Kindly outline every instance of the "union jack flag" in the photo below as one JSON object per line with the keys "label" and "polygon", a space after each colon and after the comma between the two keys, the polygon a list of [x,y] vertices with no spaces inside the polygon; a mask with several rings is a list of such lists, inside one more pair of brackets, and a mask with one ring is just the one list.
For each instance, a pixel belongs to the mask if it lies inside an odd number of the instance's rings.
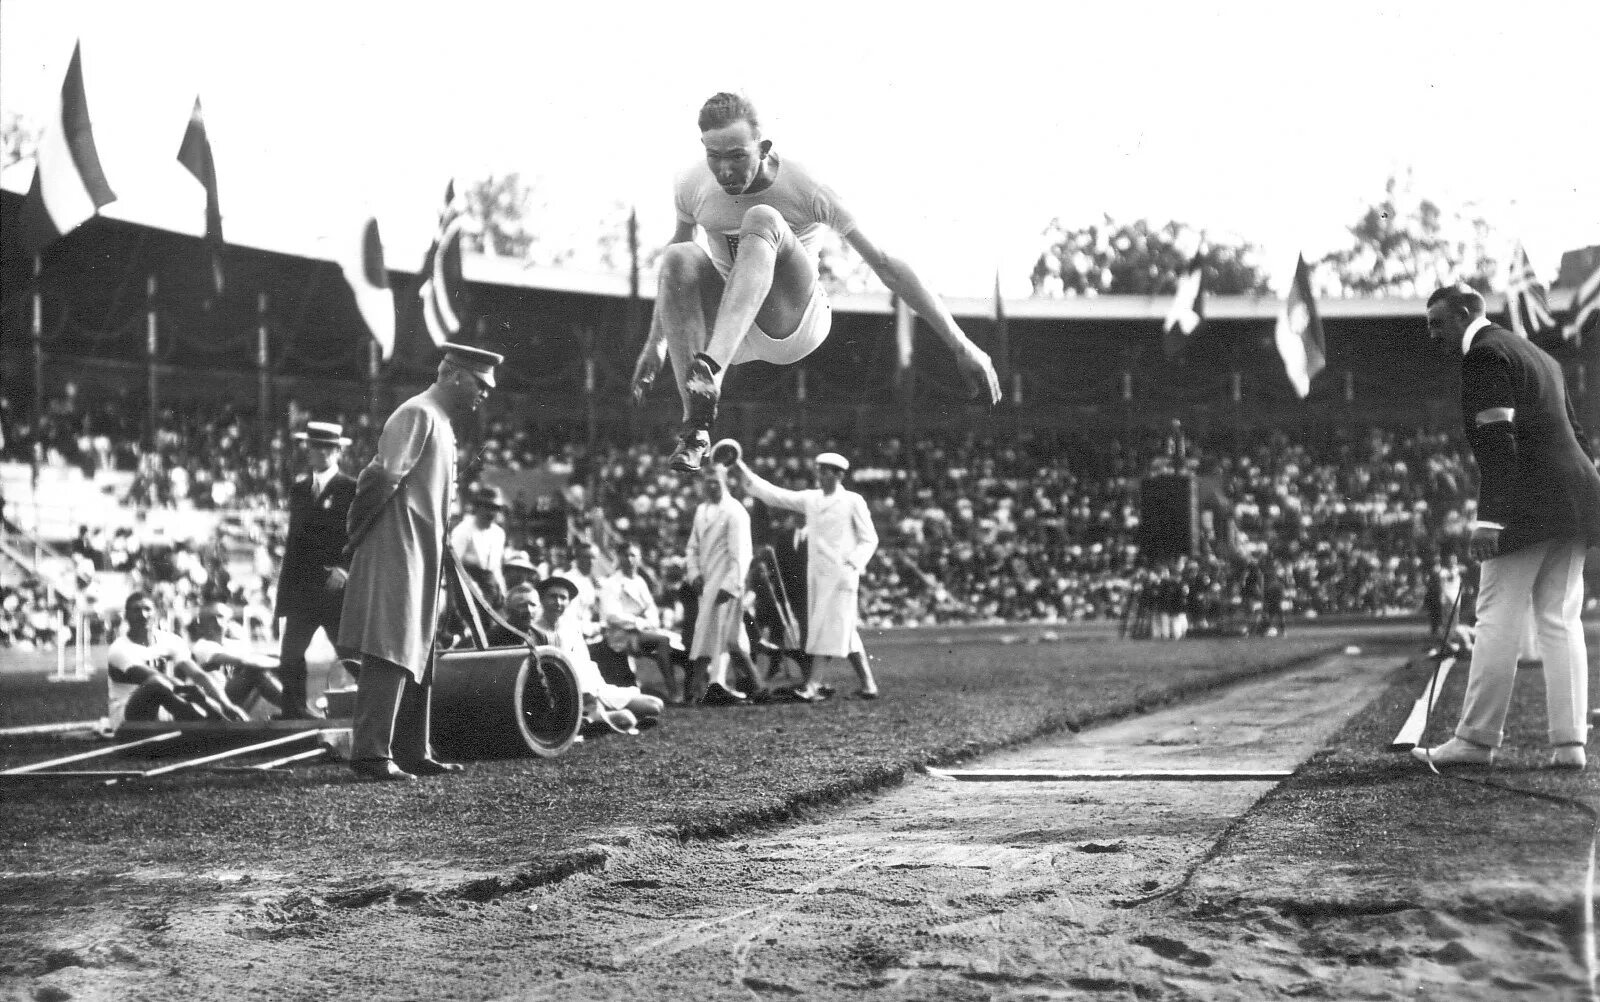
{"label": "union jack flag", "polygon": [[1513,331],[1526,338],[1543,334],[1555,329],[1557,325],[1549,309],[1544,286],[1540,283],[1520,242],[1516,245],[1510,264],[1510,281],[1507,292],[1507,309]]}
{"label": "union jack flag", "polygon": [[1593,326],[1597,317],[1600,317],[1600,265],[1597,265],[1579,287],[1572,301],[1573,319],[1563,328],[1563,337],[1568,340],[1579,337],[1587,327]]}
{"label": "union jack flag", "polygon": [[437,233],[426,254],[420,273],[422,281],[418,294],[426,327],[435,346],[441,346],[455,338],[461,331],[465,309],[465,282],[462,270],[462,213],[455,205],[454,180],[447,185]]}

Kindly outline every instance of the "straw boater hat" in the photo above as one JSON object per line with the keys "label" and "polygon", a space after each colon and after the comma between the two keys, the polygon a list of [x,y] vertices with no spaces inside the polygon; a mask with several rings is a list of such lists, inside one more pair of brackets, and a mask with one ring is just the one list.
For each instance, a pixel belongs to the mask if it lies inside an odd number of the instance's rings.
{"label": "straw boater hat", "polygon": [[850,466],[849,462],[843,455],[832,452],[823,452],[816,457],[815,463],[820,466],[831,466],[842,472],[849,470]]}
{"label": "straw boater hat", "polygon": [[490,485],[483,485],[474,491],[471,498],[472,507],[485,507],[503,510],[507,508],[503,493],[500,488]]}
{"label": "straw boater hat", "polygon": [[576,598],[579,593],[577,585],[565,575],[553,574],[539,582],[537,587],[541,596],[549,587],[558,586],[566,588],[569,594],[569,598]]}
{"label": "straw boater hat", "polygon": [[310,445],[317,444],[342,447],[351,443],[351,439],[343,435],[342,425],[334,422],[308,421],[305,430],[295,433],[294,437]]}
{"label": "straw boater hat", "polygon": [[442,347],[447,361],[456,366],[473,374],[491,388],[496,386],[494,371],[495,367],[504,361],[504,356],[493,352],[464,345],[446,342]]}

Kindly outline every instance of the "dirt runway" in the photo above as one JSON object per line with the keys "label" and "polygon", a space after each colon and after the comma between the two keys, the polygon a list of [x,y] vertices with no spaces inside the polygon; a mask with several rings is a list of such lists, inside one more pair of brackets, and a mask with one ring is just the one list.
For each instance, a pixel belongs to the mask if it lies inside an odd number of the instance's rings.
{"label": "dirt runway", "polygon": [[[1313,929],[1290,913],[1246,904],[1212,917],[1174,906],[1172,896],[1232,823],[1273,787],[1272,781],[969,781],[921,776],[884,794],[742,840],[678,843],[620,830],[605,838],[606,866],[544,887],[473,895],[436,893],[462,875],[419,875],[368,887],[320,886],[304,876],[243,871],[190,877],[182,894],[158,874],[145,875],[143,893],[121,893],[63,945],[70,962],[33,983],[74,998],[715,999],[1224,998],[1442,998],[1568,997],[1582,974],[1559,934],[1537,920],[1466,927],[1438,911],[1354,919],[1330,953],[1327,923]],[[1164,770],[1292,770],[1370,699],[1397,666],[1393,657],[1339,656],[1173,708],[964,764],[961,771]],[[1465,961],[1491,955],[1501,958],[1493,978]],[[72,950],[95,952],[96,963],[71,964]]]}

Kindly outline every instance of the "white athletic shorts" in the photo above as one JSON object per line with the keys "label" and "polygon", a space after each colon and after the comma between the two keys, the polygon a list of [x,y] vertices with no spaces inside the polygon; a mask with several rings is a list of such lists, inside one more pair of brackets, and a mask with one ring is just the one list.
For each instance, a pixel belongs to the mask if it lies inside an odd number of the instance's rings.
{"label": "white athletic shorts", "polygon": [[756,360],[779,364],[790,364],[805,358],[825,340],[831,328],[831,305],[819,279],[814,281],[812,294],[797,329],[788,337],[780,339],[771,338],[756,325],[752,326],[730,363],[735,364]]}

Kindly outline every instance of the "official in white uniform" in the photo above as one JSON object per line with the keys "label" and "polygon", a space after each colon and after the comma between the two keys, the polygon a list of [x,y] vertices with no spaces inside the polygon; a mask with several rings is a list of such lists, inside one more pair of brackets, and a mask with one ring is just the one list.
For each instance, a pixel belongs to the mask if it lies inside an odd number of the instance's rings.
{"label": "official in white uniform", "polygon": [[[858,632],[860,575],[879,542],[865,499],[841,485],[850,463],[839,453],[824,452],[814,460],[819,487],[797,491],[776,486],[762,478],[740,459],[738,464],[748,494],[770,506],[802,512],[806,519],[807,575],[807,622],[806,653],[814,658],[848,658],[860,681],[859,698],[874,699],[879,693]],[[814,673],[800,694],[815,696],[817,681]]]}

